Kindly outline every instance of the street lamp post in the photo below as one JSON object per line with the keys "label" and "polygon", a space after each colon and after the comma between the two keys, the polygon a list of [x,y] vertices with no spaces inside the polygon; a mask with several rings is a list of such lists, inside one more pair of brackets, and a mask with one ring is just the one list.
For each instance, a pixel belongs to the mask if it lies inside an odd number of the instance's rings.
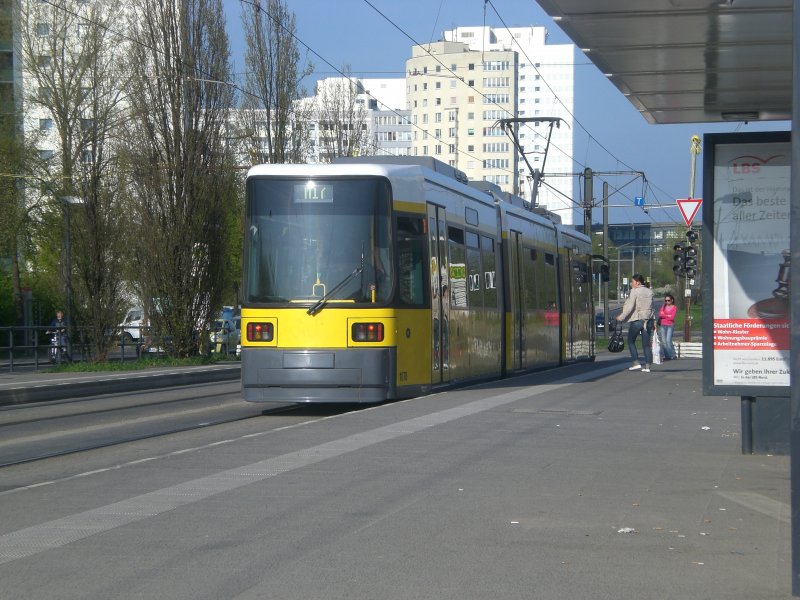
{"label": "street lamp post", "polygon": [[621,264],[622,258],[621,256],[622,252],[631,252],[631,275],[634,275],[635,263],[635,248],[623,248],[628,245],[627,243],[617,247],[617,279],[618,301],[621,299],[621,293],[622,291],[620,277],[621,279]]}
{"label": "street lamp post", "polygon": [[[70,215],[72,206],[83,204],[82,198],[75,196],[61,196],[60,200],[64,208],[64,269],[66,304],[65,309],[65,316],[68,330],[71,325],[72,303],[72,276],[71,253],[71,228]],[[71,357],[71,348],[67,347],[67,352]],[[67,344],[69,345],[70,336],[68,334],[67,339]]]}

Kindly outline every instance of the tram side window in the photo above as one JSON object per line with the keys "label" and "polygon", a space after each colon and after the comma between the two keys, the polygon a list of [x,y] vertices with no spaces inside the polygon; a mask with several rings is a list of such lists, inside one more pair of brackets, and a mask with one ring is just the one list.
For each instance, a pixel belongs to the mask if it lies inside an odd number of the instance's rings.
{"label": "tram side window", "polygon": [[551,253],[545,252],[545,276],[543,286],[548,302],[556,301],[558,297],[557,281],[558,275],[556,271],[556,263],[555,254]]}
{"label": "tram side window", "polygon": [[523,253],[522,271],[524,296],[522,304],[527,311],[534,311],[537,307],[537,285],[535,269],[536,265],[537,251],[533,248],[525,246]]}
{"label": "tram side window", "polygon": [[550,290],[546,289],[546,283],[548,279],[546,273],[544,257],[545,253],[538,249],[534,249],[535,254],[534,259],[534,265],[536,281],[539,282],[537,286],[537,308],[544,310],[549,307],[552,308],[551,304],[555,299]]}
{"label": "tram side window", "polygon": [[467,292],[468,288],[466,259],[464,243],[465,239],[464,230],[456,227],[448,227],[449,264],[450,305],[454,308],[467,308]]}
{"label": "tram side window", "polygon": [[497,309],[498,305],[497,282],[496,270],[495,241],[492,237],[481,236],[480,245],[482,272],[482,283],[484,290],[484,307],[491,308]]}
{"label": "tram side window", "polygon": [[468,304],[471,309],[482,307],[484,306],[484,299],[483,284],[481,276],[481,268],[480,239],[477,234],[467,231],[466,234],[466,255],[467,275],[468,297]]}
{"label": "tram side window", "polygon": [[423,282],[424,278],[425,248],[426,238],[423,232],[423,219],[414,217],[398,217],[397,221],[398,243],[397,249],[398,257],[398,278],[399,302],[404,305],[413,306],[423,306],[425,301]]}

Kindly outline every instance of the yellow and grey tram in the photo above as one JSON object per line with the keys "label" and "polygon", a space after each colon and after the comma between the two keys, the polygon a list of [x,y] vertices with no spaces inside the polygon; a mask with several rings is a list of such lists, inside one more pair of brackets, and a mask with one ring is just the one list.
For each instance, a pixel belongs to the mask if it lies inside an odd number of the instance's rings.
{"label": "yellow and grey tram", "polygon": [[557,218],[526,209],[521,201],[484,182],[469,185],[462,173],[429,157],[365,158],[324,165],[262,165],[253,167],[247,175],[241,351],[243,396],[248,401],[314,402],[373,402],[422,395],[439,388],[593,358],[594,313],[591,289],[591,248],[589,238],[557,223]]}

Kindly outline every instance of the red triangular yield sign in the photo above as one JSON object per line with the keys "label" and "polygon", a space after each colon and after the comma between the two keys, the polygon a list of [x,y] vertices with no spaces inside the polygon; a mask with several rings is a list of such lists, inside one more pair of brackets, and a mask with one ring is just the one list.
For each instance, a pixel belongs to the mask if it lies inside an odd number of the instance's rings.
{"label": "red triangular yield sign", "polygon": [[686,225],[690,227],[693,219],[698,211],[702,203],[702,199],[696,198],[690,198],[688,199],[677,199],[676,201],[684,219]]}

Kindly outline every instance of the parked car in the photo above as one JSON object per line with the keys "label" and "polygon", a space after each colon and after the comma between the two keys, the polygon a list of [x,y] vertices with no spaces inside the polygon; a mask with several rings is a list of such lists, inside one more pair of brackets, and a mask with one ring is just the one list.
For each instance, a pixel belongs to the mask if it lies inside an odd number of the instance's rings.
{"label": "parked car", "polygon": [[240,338],[240,334],[236,324],[233,319],[222,318],[212,321],[210,328],[210,342],[212,351],[219,353],[236,353]]}
{"label": "parked car", "polygon": [[604,313],[597,313],[595,318],[596,328],[597,331],[604,331],[605,327],[605,317]]}
{"label": "parked car", "polygon": [[231,320],[234,325],[237,333],[237,337],[236,356],[241,356],[241,316],[236,316]]}

